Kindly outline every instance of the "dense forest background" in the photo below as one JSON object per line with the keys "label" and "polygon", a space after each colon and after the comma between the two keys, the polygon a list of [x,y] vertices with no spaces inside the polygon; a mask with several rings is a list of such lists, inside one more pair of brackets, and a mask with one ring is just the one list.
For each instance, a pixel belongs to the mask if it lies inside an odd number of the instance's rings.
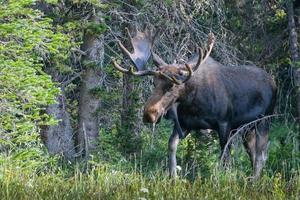
{"label": "dense forest background", "polygon": [[[0,188],[1,199],[193,199],[223,199],[227,198],[256,199],[298,199],[300,195],[300,141],[299,122],[300,98],[299,93],[300,71],[299,43],[296,38],[300,31],[300,1],[284,0],[168,0],[161,1],[137,0],[38,0],[0,0]],[[278,86],[276,113],[278,117],[273,118],[270,136],[269,157],[262,178],[254,183],[247,179],[251,174],[250,163],[238,137],[234,141],[234,147],[231,152],[232,158],[232,167],[226,172],[218,167],[220,150],[216,133],[193,133],[181,142],[177,153],[179,177],[176,181],[168,179],[166,174],[167,164],[167,145],[172,126],[171,122],[164,120],[155,127],[143,124],[141,117],[143,106],[153,87],[151,77],[138,78],[123,74],[114,69],[112,62],[113,58],[125,67],[130,65],[129,59],[122,54],[117,44],[117,39],[129,45],[126,28],[132,29],[136,27],[141,30],[146,26],[153,30],[162,29],[154,44],[155,51],[168,62],[185,59],[195,52],[197,46],[204,46],[210,32],[214,33],[216,42],[211,56],[228,67],[241,64],[254,64],[263,68],[273,76]],[[149,62],[148,67],[154,66]]]}

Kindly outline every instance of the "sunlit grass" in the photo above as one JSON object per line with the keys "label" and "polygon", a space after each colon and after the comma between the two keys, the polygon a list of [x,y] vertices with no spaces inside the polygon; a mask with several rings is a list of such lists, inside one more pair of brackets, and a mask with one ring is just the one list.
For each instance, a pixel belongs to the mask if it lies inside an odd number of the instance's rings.
{"label": "sunlit grass", "polygon": [[103,199],[299,199],[300,195],[300,180],[299,171],[295,173],[287,180],[283,178],[281,174],[277,173],[270,177],[264,176],[256,182],[253,182],[241,172],[233,171],[224,172],[216,169],[210,177],[204,178],[198,177],[193,181],[182,178],[170,179],[162,171],[147,177],[138,172],[134,173],[125,173],[108,167],[100,166],[93,166],[90,170],[83,172],[77,168],[73,169],[71,174],[63,170],[59,171],[36,174],[28,170],[24,171],[19,169],[5,168],[1,168],[0,191],[0,198],[3,199]]}

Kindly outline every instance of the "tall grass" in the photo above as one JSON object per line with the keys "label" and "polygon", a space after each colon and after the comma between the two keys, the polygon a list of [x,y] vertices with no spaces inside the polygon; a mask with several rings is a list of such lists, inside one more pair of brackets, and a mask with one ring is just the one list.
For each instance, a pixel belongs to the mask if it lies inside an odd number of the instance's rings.
{"label": "tall grass", "polygon": [[299,199],[300,195],[300,180],[299,171],[293,174],[289,180],[285,180],[279,173],[269,177],[264,175],[258,182],[251,182],[243,173],[234,171],[225,173],[217,170],[210,177],[206,178],[197,177],[193,182],[185,179],[170,179],[161,172],[146,177],[139,173],[125,173],[104,167],[95,167],[85,173],[80,171],[79,168],[75,168],[72,173],[67,175],[64,171],[57,171],[54,173],[45,173],[37,174],[27,171],[5,168],[1,169],[0,190],[0,198],[3,199],[69,199]]}
{"label": "tall grass", "polygon": [[[300,199],[300,181],[299,152],[293,144],[297,135],[292,130],[282,124],[274,124],[271,131],[271,143],[269,149],[269,158],[262,177],[257,181],[253,182],[250,177],[251,173],[250,163],[244,150],[240,147],[232,151],[233,166],[230,170],[224,171],[217,166],[219,149],[217,138],[213,136],[206,137],[190,136],[182,142],[178,150],[178,163],[182,168],[177,179],[169,179],[166,173],[167,138],[170,130],[165,129],[159,130],[153,145],[148,142],[153,139],[145,134],[143,149],[139,156],[126,157],[116,150],[111,135],[102,133],[102,142],[109,141],[101,145],[106,151],[90,157],[86,162],[70,163],[64,162],[54,157],[46,157],[42,159],[34,157],[28,163],[21,159],[18,163],[14,157],[4,156],[0,157],[0,199],[28,199],[32,200],[39,199],[135,199],[143,200],[148,199],[247,199]],[[289,132],[285,137],[283,132]]]}

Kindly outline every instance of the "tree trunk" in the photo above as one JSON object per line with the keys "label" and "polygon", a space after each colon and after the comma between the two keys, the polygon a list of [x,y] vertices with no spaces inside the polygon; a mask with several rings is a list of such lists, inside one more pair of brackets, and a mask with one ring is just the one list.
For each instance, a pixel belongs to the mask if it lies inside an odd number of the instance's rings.
{"label": "tree trunk", "polygon": [[[41,133],[41,137],[50,154],[62,154],[68,159],[72,160],[75,156],[75,147],[73,137],[73,129],[71,123],[71,117],[66,108],[66,101],[65,94],[62,88],[62,94],[57,97],[57,103],[53,105],[48,106],[46,110],[47,114],[51,115],[59,121],[57,125],[51,126],[43,127]],[[44,14],[49,16],[53,14],[53,6],[42,0],[37,2],[34,8],[39,10],[43,12]],[[52,79],[57,82],[61,82],[61,78],[59,74],[53,68],[49,67],[45,71],[52,76]]]}
{"label": "tree trunk", "polygon": [[[104,55],[104,50],[103,37],[96,33],[91,33],[91,30],[85,32],[82,48],[82,50],[87,53],[83,59],[84,66],[85,68],[82,77],[82,81],[80,89],[79,112],[79,130],[77,138],[78,148],[79,152],[87,155],[96,148],[99,135],[99,123],[97,110],[98,110],[100,103],[99,93],[97,96],[97,90],[101,85],[101,80],[102,76],[101,72],[103,63]],[[91,19],[91,23],[100,24],[100,15],[98,12],[98,16],[93,16]]]}
{"label": "tree trunk", "polygon": [[57,104],[51,105],[46,109],[47,114],[54,116],[57,120],[59,120],[58,124],[54,126],[50,126],[46,127],[42,130],[41,135],[43,141],[47,148],[49,153],[52,154],[62,154],[68,159],[73,160],[75,156],[75,148],[73,140],[73,130],[71,125],[71,121],[70,114],[67,112],[66,107],[66,100],[63,94],[57,98]]}
{"label": "tree trunk", "polygon": [[297,43],[298,45],[297,38],[297,32],[295,24],[294,15],[293,0],[288,0],[290,1],[287,1],[288,24],[289,34],[290,50],[292,61],[292,68],[293,78],[294,84],[296,88],[296,92],[297,118],[297,122],[299,134],[299,141],[300,139],[300,95],[299,91],[300,83],[300,72],[298,48]]}
{"label": "tree trunk", "polygon": [[290,51],[293,64],[295,64],[299,59],[298,49],[297,42],[297,32],[295,24],[294,16],[294,12],[292,0],[291,0],[287,2],[287,6],[288,20],[289,36],[290,42]]}

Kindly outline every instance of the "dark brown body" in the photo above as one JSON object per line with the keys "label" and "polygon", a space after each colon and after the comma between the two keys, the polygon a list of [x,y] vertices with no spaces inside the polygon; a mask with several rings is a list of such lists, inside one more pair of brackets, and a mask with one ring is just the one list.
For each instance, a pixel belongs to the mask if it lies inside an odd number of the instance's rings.
{"label": "dark brown body", "polygon": [[[194,74],[179,90],[179,96],[175,101],[178,105],[176,110],[180,127],[185,136],[192,130],[211,129],[216,130],[219,135],[222,154],[229,137],[230,132],[244,124],[273,113],[276,95],[276,86],[270,75],[260,68],[253,66],[244,66],[228,67],[221,64],[209,57],[198,69]],[[256,131],[249,132],[244,139],[244,143],[254,168],[255,173],[255,177],[258,177],[267,157],[267,150],[269,123],[263,120],[258,123]],[[169,149],[170,171],[171,175],[176,175],[176,149],[180,136],[180,131],[175,123],[173,133],[170,138],[169,143]],[[146,105],[144,114],[148,115],[154,102],[150,99]],[[168,116],[174,120],[174,109],[169,111]],[[230,158],[228,149],[225,153],[225,162]],[[152,95],[156,95],[157,91],[155,89]],[[159,98],[164,100],[164,94]],[[171,87],[179,87],[175,85]]]}
{"label": "dark brown body", "polygon": [[247,66],[227,67],[222,65],[210,58],[194,73],[194,74],[189,81],[185,83],[185,87],[184,94],[178,98],[179,105],[177,110],[180,124],[182,128],[186,130],[209,129],[217,130],[220,123],[225,122],[230,124],[231,129],[235,129],[244,124],[252,121],[262,116],[272,114],[274,108],[276,87],[271,77],[263,70],[254,66]]}

